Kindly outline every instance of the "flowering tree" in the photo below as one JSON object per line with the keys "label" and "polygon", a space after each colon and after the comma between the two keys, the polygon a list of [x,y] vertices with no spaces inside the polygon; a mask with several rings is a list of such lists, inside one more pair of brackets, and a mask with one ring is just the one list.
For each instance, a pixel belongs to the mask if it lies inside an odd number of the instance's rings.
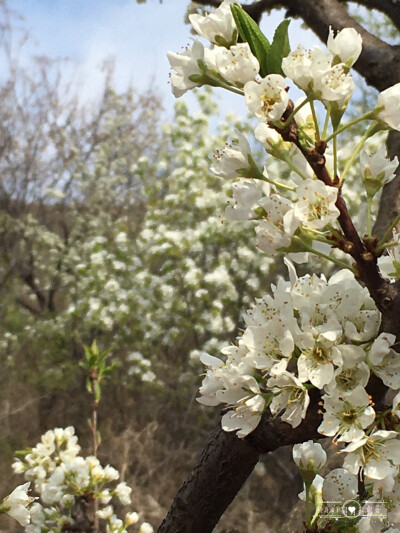
{"label": "flowering tree", "polygon": [[[120,473],[110,465],[103,467],[97,456],[101,439],[98,427],[98,410],[101,397],[101,388],[104,380],[112,371],[106,360],[109,352],[100,352],[95,341],[91,347],[85,347],[85,360],[81,363],[87,372],[87,388],[93,399],[92,414],[89,424],[92,434],[92,455],[83,458],[80,454],[81,449],[73,427],[59,428],[47,431],[35,447],[17,452],[18,457],[13,465],[15,473],[24,475],[27,483],[19,486],[0,504],[0,514],[5,513],[17,520],[27,533],[58,533],[75,531],[97,533],[127,533],[127,529],[139,522],[139,515],[135,512],[127,512],[123,520],[119,518],[114,508],[115,504],[125,506],[130,505],[132,489],[125,482],[115,483],[120,477]],[[153,533],[153,528],[148,522],[142,522],[138,533]],[[31,483],[37,496],[28,495]]]}
{"label": "flowering tree", "polygon": [[[400,331],[397,257],[399,210],[386,208],[386,217],[380,212],[374,229],[377,195],[386,184],[396,187],[397,157],[386,159],[380,132],[400,129],[400,84],[393,66],[398,63],[398,50],[387,46],[356,23],[339,2],[326,0],[316,5],[289,3],[289,7],[327,40],[327,51],[317,47],[307,51],[301,44],[290,50],[286,20],[277,29],[271,44],[241,7],[230,0],[225,0],[212,15],[190,15],[194,30],[212,44],[207,48],[198,40],[182,54],[170,53],[172,91],[178,97],[197,86],[216,85],[244,97],[248,109],[259,121],[254,133],[269,155],[264,170],[258,167],[246,138],[237,133],[235,142],[216,154],[215,174],[225,178],[238,178],[233,187],[230,217],[247,221],[255,229],[258,247],[270,255],[285,254],[289,280],[281,279],[272,289],[272,294],[258,299],[246,314],[246,329],[237,342],[222,349],[224,359],[202,355],[207,371],[200,390],[200,402],[207,405],[226,405],[220,428],[215,431],[190,479],[184,484],[159,531],[210,532],[255,465],[259,455],[286,444],[303,443],[292,451],[305,483],[306,531],[398,531],[399,480],[398,399],[396,392],[400,385],[396,344]],[[381,91],[373,108],[349,121],[344,114],[355,87],[350,70],[356,62],[361,73],[379,57],[383,48],[388,55],[367,78]],[[344,467],[329,473],[324,480],[317,474],[325,459],[324,451],[310,440],[326,436],[343,445]],[[298,277],[293,262],[308,262],[310,254],[322,256],[341,268],[329,279],[315,274]],[[363,183],[363,216],[356,221],[349,212],[347,193],[351,172]],[[350,154],[339,149],[339,137],[361,121],[366,126]],[[272,156],[286,162],[293,171],[288,179],[274,179],[267,166]],[[344,521],[336,520],[335,510],[324,508],[323,501],[347,503]],[[305,94],[299,101],[291,101],[287,79]],[[380,8],[399,25],[398,15],[383,1]],[[381,512],[362,515],[361,508],[381,503]],[[275,3],[261,1],[246,9],[270,9]]]}
{"label": "flowering tree", "polygon": [[[84,449],[86,428],[83,416],[89,404],[82,391],[83,378],[79,364],[86,345],[97,339],[99,346],[110,349],[110,357],[117,366],[107,385],[111,391],[103,408],[104,426],[102,456],[115,463],[126,461],[121,453],[116,460],[109,448],[133,447],[126,468],[140,470],[146,486],[135,476],[142,498],[152,500],[160,517],[166,489],[148,473],[153,455],[137,450],[129,433],[139,435],[146,427],[159,425],[158,431],[148,430],[154,440],[154,462],[172,486],[176,465],[169,460],[172,455],[168,439],[185,436],[193,442],[185,454],[192,455],[212,412],[199,413],[193,407],[203,351],[216,356],[226,343],[235,339],[241,325],[243,311],[259,293],[267,290],[268,273],[279,268],[252,246],[252,228],[244,228],[240,221],[228,226],[221,213],[232,185],[211,173],[213,143],[224,144],[230,131],[237,127],[246,131],[237,117],[230,115],[211,136],[210,125],[218,109],[207,92],[199,95],[199,111],[191,116],[185,103],[178,100],[171,120],[158,127],[160,101],[153,95],[138,95],[132,90],[120,93],[113,90],[111,75],[105,78],[104,90],[97,102],[82,103],[70,87],[66,97],[58,63],[42,62],[23,68],[10,57],[10,77],[1,86],[0,128],[6,139],[0,160],[2,179],[0,190],[0,287],[2,304],[0,308],[0,357],[4,370],[1,381],[2,413],[0,433],[2,455],[31,444],[52,426],[74,425]],[[10,481],[5,471],[1,484],[10,493]],[[177,460],[181,469],[189,462],[182,455]],[[232,201],[227,211],[235,211]]]}

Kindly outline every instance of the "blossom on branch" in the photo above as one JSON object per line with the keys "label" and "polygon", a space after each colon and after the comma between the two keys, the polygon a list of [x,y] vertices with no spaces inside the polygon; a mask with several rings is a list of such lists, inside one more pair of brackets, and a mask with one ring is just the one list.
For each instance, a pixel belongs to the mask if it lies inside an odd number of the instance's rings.
{"label": "blossom on branch", "polygon": [[286,86],[284,78],[277,74],[271,74],[263,78],[259,82],[253,81],[249,81],[245,84],[244,89],[245,99],[247,108],[262,122],[273,121],[280,120],[287,107],[289,101],[289,97],[286,90]]}
{"label": "blossom on branch", "polygon": [[223,78],[233,84],[240,84],[242,85],[249,81],[253,80],[259,71],[259,63],[257,59],[252,53],[248,44],[249,43],[240,43],[227,49],[221,46],[215,54],[216,68]]}
{"label": "blossom on branch", "polygon": [[198,61],[204,61],[204,46],[198,41],[194,41],[192,48],[188,46],[183,53],[179,54],[179,53],[168,52],[167,56],[170,63],[171,68],[175,70],[177,74],[171,74],[170,78],[171,80],[172,92],[177,99],[189,90],[201,85],[201,83],[192,81],[189,78],[194,75],[201,75],[201,70],[198,64]]}
{"label": "blossom on branch", "polygon": [[356,62],[362,51],[362,39],[360,34],[353,28],[345,28],[335,34],[331,27],[329,29],[329,34],[327,44],[328,49],[334,57],[338,57],[341,63],[345,63],[347,67],[351,67]]}
{"label": "blossom on branch", "polygon": [[400,83],[398,83],[381,92],[378,97],[377,106],[376,106],[378,110],[376,114],[377,118],[383,121],[391,128],[400,131]]}
{"label": "blossom on branch", "polygon": [[230,7],[230,5],[236,1],[234,0],[224,0],[215,11],[205,16],[194,14],[189,15],[189,19],[195,31],[201,36],[209,40],[210,42],[218,44],[224,43],[231,44],[236,41],[238,33]]}

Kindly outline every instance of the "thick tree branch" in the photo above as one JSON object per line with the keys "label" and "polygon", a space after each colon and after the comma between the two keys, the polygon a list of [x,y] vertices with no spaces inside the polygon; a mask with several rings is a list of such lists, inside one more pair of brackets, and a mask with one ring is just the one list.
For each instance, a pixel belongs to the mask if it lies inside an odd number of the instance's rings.
{"label": "thick tree branch", "polygon": [[317,429],[322,419],[318,404],[319,395],[316,389],[312,393],[312,401],[305,421],[295,429],[278,418],[272,418],[270,414],[265,413],[259,425],[254,432],[244,439],[239,439],[235,434],[223,431],[220,424],[214,431],[204,449],[197,465],[177,494],[170,511],[158,530],[158,533],[211,533],[222,515],[252,471],[258,460],[260,454],[273,451],[284,445],[294,444],[318,437]]}
{"label": "thick tree branch", "polygon": [[[383,13],[387,15],[391,20],[396,27],[400,30],[400,3],[396,0],[354,0],[354,2],[369,9],[374,9]],[[344,1],[346,0],[339,0]]]}
{"label": "thick tree branch", "polygon": [[[374,234],[381,238],[389,227],[400,211],[400,166],[399,166],[396,173],[396,178],[385,186],[383,190],[376,222],[373,229]],[[387,145],[389,158],[392,159],[396,156],[400,159],[400,132],[395,131],[391,131],[388,137]]]}

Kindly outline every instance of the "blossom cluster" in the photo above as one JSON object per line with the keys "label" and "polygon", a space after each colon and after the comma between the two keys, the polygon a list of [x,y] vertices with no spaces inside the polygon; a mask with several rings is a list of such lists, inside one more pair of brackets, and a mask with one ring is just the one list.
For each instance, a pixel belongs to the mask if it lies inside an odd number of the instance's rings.
{"label": "blossom cluster", "polygon": [[309,403],[309,389],[315,387],[321,390],[325,415],[318,432],[342,442],[350,442],[364,437],[364,429],[375,421],[375,413],[365,389],[372,371],[381,378],[385,384],[393,388],[400,387],[400,374],[396,368],[396,360],[391,346],[396,337],[382,332],[376,339],[380,324],[380,314],[366,289],[361,287],[349,271],[343,269],[328,280],[315,275],[296,278],[293,266],[288,262],[291,272],[291,282],[280,279],[272,295],[258,299],[245,316],[246,327],[236,346],[227,346],[221,351],[228,358],[224,361],[203,353],[202,360],[209,368],[201,388],[199,402],[208,405],[226,404],[231,408],[222,418],[223,428],[228,431],[238,430],[238,435],[244,437],[257,426],[266,407],[296,428],[305,417]]}
{"label": "blossom cluster", "polygon": [[[135,512],[127,512],[124,519],[118,518],[113,505],[128,506],[131,502],[131,488],[123,481],[116,484],[120,476],[119,472],[110,465],[103,467],[96,456],[81,457],[80,453],[81,449],[73,427],[67,427],[47,431],[35,447],[18,453],[19,458],[12,464],[15,473],[24,475],[28,483],[16,489],[2,504],[12,508],[6,511],[23,525],[27,533],[60,533],[70,526],[76,527],[76,521],[82,518],[91,502],[97,501],[98,508],[96,513],[106,533],[126,533],[128,527],[139,522],[139,515]],[[147,522],[143,522],[138,533],[153,533],[153,528]],[[27,497],[27,491],[31,484],[37,497]]]}
{"label": "blossom cluster", "polygon": [[[350,216],[345,203],[345,179],[351,168],[357,166],[356,174],[361,177],[366,201],[366,231],[364,260],[377,261],[386,245],[393,248],[392,257],[379,259],[383,271],[394,277],[398,270],[397,254],[398,240],[391,240],[393,225],[372,250],[372,200],[394,176],[399,163],[397,159],[388,160],[379,132],[392,128],[400,131],[400,83],[380,93],[375,108],[343,126],[342,120],[355,86],[350,70],[362,52],[362,39],[355,29],[330,30],[326,51],[317,46],[308,51],[301,45],[291,52],[281,25],[271,45],[254,23],[233,0],[226,0],[210,15],[190,15],[194,31],[212,44],[207,48],[198,40],[182,54],[168,53],[171,66],[175,71],[171,76],[172,91],[177,98],[190,89],[204,85],[218,86],[244,97],[247,109],[258,121],[254,134],[269,156],[287,164],[288,172],[276,178],[265,165],[262,171],[247,139],[238,131],[233,141],[214,154],[213,173],[221,178],[233,179],[226,214],[231,220],[247,221],[254,225],[258,248],[270,256],[285,252],[290,281],[280,278],[270,294],[258,299],[245,316],[246,327],[235,344],[222,347],[223,359],[203,352],[200,359],[207,368],[200,390],[199,403],[212,406],[225,405],[222,428],[243,438],[257,427],[265,410],[297,428],[306,417],[312,389],[317,389],[323,417],[317,432],[344,446],[344,468],[330,473],[324,481],[316,474],[324,461],[319,445],[305,444],[303,450],[318,447],[319,458],[299,459],[300,449],[293,450],[305,483],[307,502],[312,496],[318,517],[322,495],[322,483],[327,497],[336,485],[348,499],[359,498],[357,476],[361,470],[370,501],[381,499],[389,500],[387,520],[376,524],[367,518],[359,521],[359,531],[380,531],[389,526],[400,527],[400,442],[397,431],[388,431],[366,388],[372,375],[393,391],[400,389],[400,373],[394,335],[380,331],[381,315],[367,289],[359,284],[360,271],[347,261],[346,253],[358,260],[346,221]],[[293,262],[307,262],[309,251],[343,267],[328,279],[315,274],[298,277]],[[352,152],[343,159],[336,140],[341,133],[363,120],[371,121]],[[292,103],[288,80],[304,92],[305,96]],[[391,413],[399,418],[400,394],[392,393]],[[308,526],[315,526],[309,515]]]}

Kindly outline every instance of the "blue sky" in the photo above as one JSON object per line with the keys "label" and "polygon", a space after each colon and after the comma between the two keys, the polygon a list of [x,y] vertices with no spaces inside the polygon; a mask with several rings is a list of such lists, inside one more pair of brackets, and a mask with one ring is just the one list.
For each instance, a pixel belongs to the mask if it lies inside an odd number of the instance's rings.
{"label": "blue sky", "polygon": [[[168,50],[179,52],[191,39],[189,27],[183,23],[187,0],[164,0],[162,4],[155,0],[149,0],[144,4],[137,4],[135,0],[9,0],[9,7],[22,15],[25,19],[22,24],[30,33],[32,38],[25,50],[26,54],[42,54],[54,57],[69,57],[79,71],[79,79],[85,79],[84,96],[89,98],[96,95],[101,85],[99,67],[104,59],[115,57],[115,81],[117,88],[124,89],[131,83],[137,89],[146,90],[151,84],[162,93],[164,104],[167,109],[173,105],[174,100],[168,85],[169,66],[166,56]],[[299,21],[292,21],[290,32],[292,48],[300,41],[308,47],[318,42],[311,32],[301,29]],[[283,11],[270,17],[264,16],[262,26],[268,37],[272,37],[274,29],[283,16]],[[228,100],[225,105],[232,106],[238,100]]]}

